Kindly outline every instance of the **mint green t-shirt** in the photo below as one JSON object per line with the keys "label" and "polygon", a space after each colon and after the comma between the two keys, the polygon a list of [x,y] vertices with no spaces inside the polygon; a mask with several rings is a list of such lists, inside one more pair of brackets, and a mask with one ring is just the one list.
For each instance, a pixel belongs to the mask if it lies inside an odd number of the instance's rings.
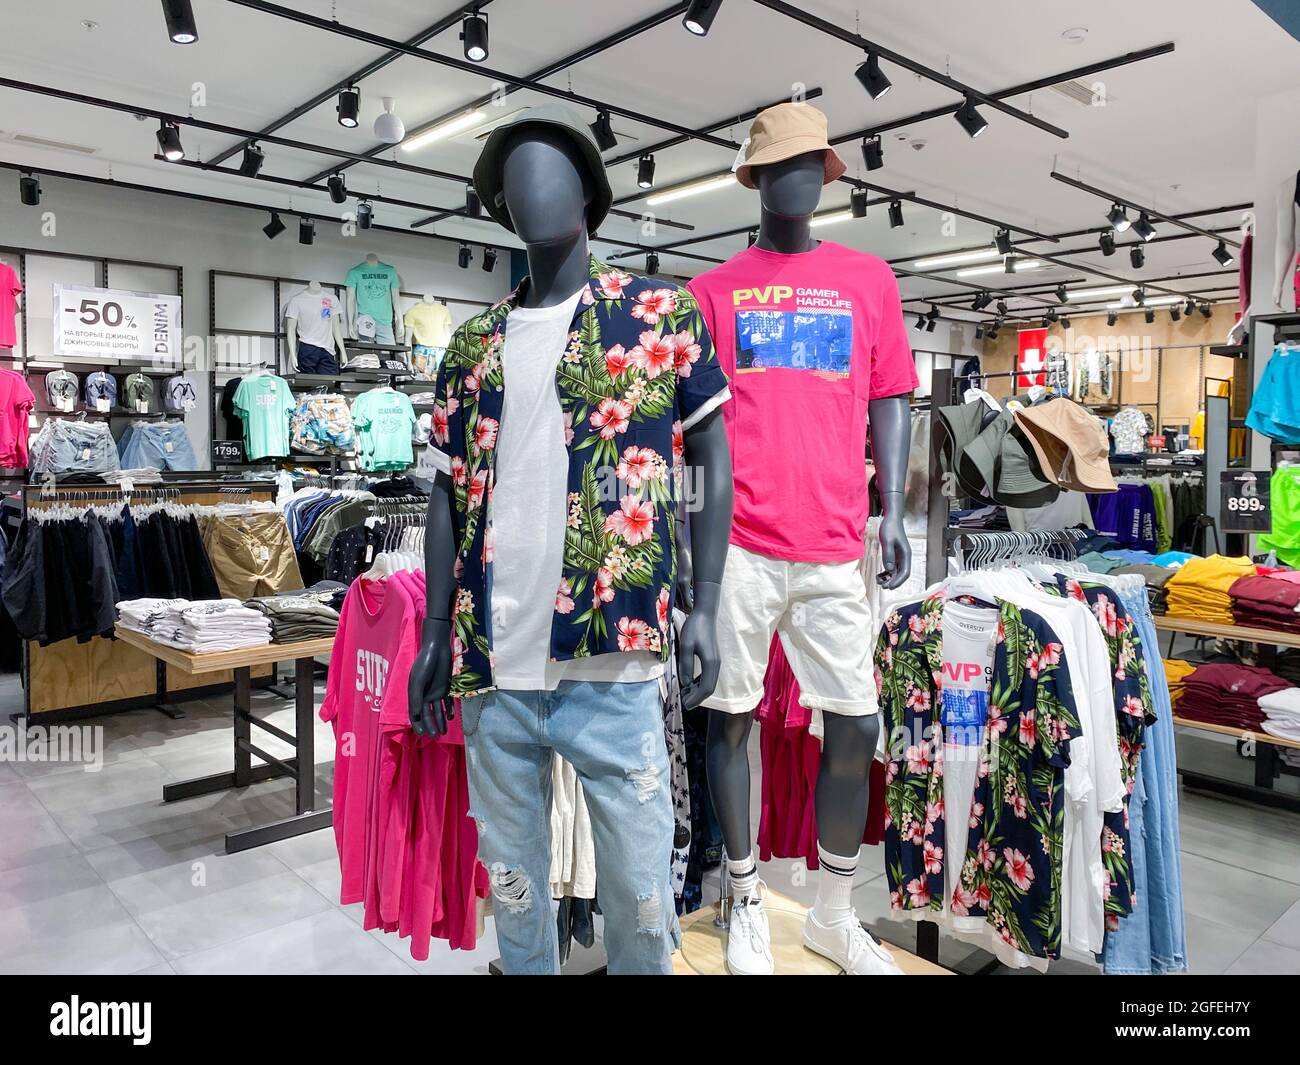
{"label": "mint green t-shirt", "polygon": [[248,459],[253,461],[268,457],[285,457],[290,452],[290,417],[296,406],[294,396],[283,378],[269,373],[243,378],[234,395],[234,408],[244,424],[244,441]]}
{"label": "mint green t-shirt", "polygon": [[345,284],[356,291],[357,315],[368,315],[374,318],[377,324],[391,325],[393,317],[392,291],[400,288],[400,280],[395,267],[381,262],[373,265],[363,262],[353,267],[347,275]]}
{"label": "mint green t-shirt", "polygon": [[417,419],[409,396],[392,388],[384,387],[370,390],[357,397],[352,406],[352,416],[357,438],[357,454],[361,468],[368,470],[384,470],[405,469],[414,463],[412,443],[413,432]]}

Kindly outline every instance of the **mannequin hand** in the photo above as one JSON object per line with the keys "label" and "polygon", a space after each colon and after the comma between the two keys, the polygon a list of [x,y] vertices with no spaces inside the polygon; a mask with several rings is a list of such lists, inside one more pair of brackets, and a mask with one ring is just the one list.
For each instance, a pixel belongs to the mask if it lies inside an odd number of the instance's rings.
{"label": "mannequin hand", "polygon": [[448,723],[454,716],[454,703],[448,693],[451,667],[451,639],[450,622],[446,619],[427,618],[422,627],[421,646],[410,672],[408,682],[408,716],[413,729],[420,736],[446,735]]}
{"label": "mannequin hand", "polygon": [[[678,644],[678,675],[682,690],[682,704],[685,709],[692,709],[700,705],[713,692],[718,680],[720,668],[720,655],[716,637],[719,585],[705,582],[694,588],[694,606],[683,627]],[[697,658],[699,663],[699,676],[695,675]]]}
{"label": "mannequin hand", "polygon": [[885,513],[879,532],[879,540],[882,551],[882,569],[878,576],[881,587],[887,590],[897,589],[909,578],[911,565],[911,547],[903,526],[901,514],[896,511]]}

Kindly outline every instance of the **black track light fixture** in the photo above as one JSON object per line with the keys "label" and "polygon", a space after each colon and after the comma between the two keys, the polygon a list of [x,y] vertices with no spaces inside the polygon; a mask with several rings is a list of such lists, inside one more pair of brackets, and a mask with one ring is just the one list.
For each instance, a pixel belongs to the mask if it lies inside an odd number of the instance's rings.
{"label": "black track light fixture", "polygon": [[638,188],[645,189],[653,188],[656,163],[654,155],[648,153],[640,156],[638,160],[637,175]]}
{"label": "black track light fixture", "polygon": [[1068,330],[1071,326],[1071,321],[1068,315],[1062,315],[1060,319],[1060,323],[1063,329]]}
{"label": "black track light fixture", "polygon": [[1063,284],[1059,284],[1054,291],[1058,302],[1065,303],[1068,298],[1068,292],[1067,287]]}
{"label": "black track light fixture", "polygon": [[940,316],[940,312],[937,306],[933,303],[931,303],[927,312],[926,313],[927,320],[937,320]]}
{"label": "black track light fixture", "polygon": [[610,115],[606,110],[599,110],[595,121],[590,126],[591,131],[602,153],[618,147],[618,140],[613,131]]}
{"label": "black track light fixture", "polygon": [[1151,308],[1146,308],[1144,312],[1144,321],[1148,324],[1153,324],[1155,320],[1155,311]]}
{"label": "black track light fixture", "polygon": [[315,220],[307,216],[303,216],[299,219],[298,242],[303,245],[313,245],[315,237]]}
{"label": "black track light fixture", "polygon": [[1132,298],[1136,306],[1142,306],[1145,304],[1146,296],[1145,289],[1139,286],[1132,292]]}
{"label": "black track light fixture", "polygon": [[1176,323],[1180,321],[1182,317],[1182,311],[1179,305],[1175,304],[1169,308],[1170,317],[1172,322]]}
{"label": "black track light fixture", "polygon": [[1004,257],[1012,254],[1013,246],[1009,230],[1005,229],[999,229],[995,235],[994,242],[998,254]]}
{"label": "black track light fixture", "polygon": [[1000,317],[1005,317],[1008,313],[1008,306],[1005,300],[999,300],[996,305],[996,309]]}
{"label": "black track light fixture", "polygon": [[465,214],[471,218],[479,218],[481,215],[481,201],[473,185],[466,185],[465,210]]}
{"label": "black track light fixture", "polygon": [[285,224],[282,220],[278,212],[272,210],[268,223],[262,229],[267,238],[272,240],[279,236],[286,228]]}
{"label": "black track light fixture", "polygon": [[1045,320],[1048,324],[1052,324],[1058,321],[1060,317],[1059,313],[1056,308],[1050,308],[1045,315]]}
{"label": "black track light fixture", "polygon": [[495,268],[498,257],[498,251],[494,248],[485,248],[483,252],[482,265],[482,271],[491,273]]}
{"label": "black track light fixture", "polygon": [[28,206],[38,206],[41,198],[41,188],[38,177],[30,173],[22,173],[19,180],[20,198],[22,204]]}
{"label": "black track light fixture", "polygon": [[1116,311],[1112,310],[1107,312],[1107,325],[1113,328],[1116,324],[1118,319],[1118,315]]}
{"label": "black track light fixture", "polygon": [[974,339],[978,341],[984,339],[984,328],[982,324],[976,324]]}
{"label": "black track light fixture", "polygon": [[992,325],[988,330],[986,334],[987,339],[995,341],[997,338],[999,330],[1004,324],[1003,320],[1000,318],[994,321]]}
{"label": "black track light fixture", "polygon": [[901,228],[905,224],[903,211],[901,201],[896,199],[891,202],[888,209],[889,222],[891,228]]}
{"label": "black track light fixture", "polygon": [[1006,255],[1003,260],[1004,273],[1013,275],[1016,271],[1017,257],[1013,255]]}
{"label": "black track light fixture", "polygon": [[1111,231],[1104,231],[1099,234],[1099,246],[1103,255],[1108,257],[1114,255],[1116,250],[1115,234]]}
{"label": "black track light fixture", "polygon": [[647,253],[646,260],[646,273],[652,276],[658,273],[660,262],[658,254],[654,251]]}
{"label": "black track light fixture", "polygon": [[988,122],[979,112],[972,97],[967,96],[960,108],[956,111],[954,116],[959,124],[971,138],[978,137],[988,127]]}
{"label": "black track light fixture", "polygon": [[1209,303],[1202,303],[1199,307],[1200,312],[1204,318],[1209,319],[1212,317],[1212,309]]}
{"label": "black track light fixture", "polygon": [[683,24],[690,33],[702,37],[707,35],[721,5],[722,0],[691,0],[683,19]]}
{"label": "black track light fixture", "polygon": [[174,123],[166,121],[161,121],[156,137],[160,152],[166,160],[173,162],[179,161],[184,158],[184,151],[178,126]]}
{"label": "black track light fixture", "polygon": [[856,187],[851,191],[850,198],[850,205],[852,216],[859,219],[866,217],[868,208],[868,190],[861,187]]}
{"label": "black track light fixture", "polygon": [[927,324],[927,320],[925,314],[918,314],[915,324],[915,328],[918,330],[924,330]]}
{"label": "black track light fixture", "polygon": [[457,258],[458,266],[462,269],[467,269],[472,261],[472,252],[470,246],[466,243],[462,243],[459,247]]}
{"label": "black track light fixture", "polygon": [[1155,228],[1151,222],[1147,212],[1141,211],[1138,218],[1132,225],[1133,232],[1144,242],[1149,242],[1156,234]]}
{"label": "black track light fixture", "polygon": [[868,171],[874,171],[882,168],[884,164],[883,159],[883,143],[880,135],[868,138],[864,138],[861,148],[864,163]]}
{"label": "black track light fixture", "polygon": [[359,123],[360,97],[360,90],[358,86],[350,85],[340,90],[336,105],[337,123],[346,128],[356,128]]}
{"label": "black track light fixture", "polygon": [[1226,268],[1232,266],[1235,260],[1233,255],[1227,248],[1225,243],[1221,239],[1212,254],[1215,260],[1222,266]]}
{"label": "black track light fixture", "polygon": [[937,325],[937,319],[927,319],[925,329],[926,333],[934,333]]}
{"label": "black track light fixture", "polygon": [[358,201],[356,211],[357,221],[360,229],[370,229],[373,223],[374,213],[374,208],[372,203],[367,199],[362,199]]}
{"label": "black track light fixture", "polygon": [[168,34],[173,44],[192,44],[198,40],[197,27],[192,8],[191,0],[163,0],[162,6]]}
{"label": "black track light fixture", "polygon": [[1130,260],[1131,264],[1134,269],[1142,269],[1145,264],[1145,258],[1144,249],[1139,245],[1135,245],[1130,248]]}
{"label": "black track light fixture", "polygon": [[892,86],[890,79],[880,70],[879,58],[874,52],[868,51],[866,61],[860,64],[855,71],[855,76],[873,100],[877,100],[887,93]]}
{"label": "black track light fixture", "polygon": [[1115,201],[1107,215],[1107,220],[1115,233],[1123,233],[1131,227],[1131,221],[1127,215],[1126,208],[1121,204]]}
{"label": "black track light fixture", "polygon": [[258,175],[264,163],[264,152],[256,143],[251,143],[244,148],[239,169],[241,175],[252,178]]}
{"label": "black track light fixture", "polygon": [[489,54],[489,30],[487,16],[477,9],[473,9],[464,18],[460,35],[463,45],[463,51],[465,58],[473,62],[480,63],[486,60]]}
{"label": "black track light fixture", "polygon": [[343,174],[337,172],[328,178],[327,184],[331,201],[336,204],[341,204],[345,202],[347,198],[346,180]]}
{"label": "black track light fixture", "polygon": [[1196,311],[1196,302],[1190,298],[1185,301],[1183,310],[1185,315],[1189,317]]}

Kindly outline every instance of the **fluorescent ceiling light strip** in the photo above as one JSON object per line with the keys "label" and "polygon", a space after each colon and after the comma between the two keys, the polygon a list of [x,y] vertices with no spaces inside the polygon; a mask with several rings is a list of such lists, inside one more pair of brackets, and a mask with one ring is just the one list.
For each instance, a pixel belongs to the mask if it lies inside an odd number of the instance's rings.
{"label": "fluorescent ceiling light strip", "polygon": [[[1001,264],[991,266],[970,268],[956,271],[956,276],[960,278],[987,275],[998,273],[1005,273],[1005,267]],[[1042,266],[1041,260],[1027,259],[1029,260],[1017,260],[1014,272],[1017,273],[1038,268]]]}
{"label": "fluorescent ceiling light strip", "polygon": [[485,111],[475,110],[455,117],[425,132],[404,140],[400,147],[405,151],[412,151],[467,130],[482,123],[487,117]]}
{"label": "fluorescent ceiling light strip", "polygon": [[971,252],[954,254],[917,260],[913,265],[915,269],[924,270],[984,261],[1000,258],[1000,254],[995,248]]}
{"label": "fluorescent ceiling light strip", "polygon": [[1084,300],[1115,295],[1121,295],[1131,293],[1139,287],[1138,282],[1130,285],[1068,290],[1067,300]]}
{"label": "fluorescent ceiling light strip", "polygon": [[1146,297],[1143,305],[1138,305],[1131,301],[1110,303],[1106,305],[1107,309],[1126,309],[1141,310],[1147,307],[1162,306],[1180,304],[1190,297],[1178,296]]}
{"label": "fluorescent ceiling light strip", "polygon": [[835,212],[814,217],[809,224],[811,228],[837,223],[850,220],[854,217],[851,210],[844,210],[846,211]]}
{"label": "fluorescent ceiling light strip", "polygon": [[734,174],[729,172],[722,175],[718,175],[698,181],[668,189],[648,197],[645,202],[651,206],[655,206],[702,193],[732,186],[737,183]]}

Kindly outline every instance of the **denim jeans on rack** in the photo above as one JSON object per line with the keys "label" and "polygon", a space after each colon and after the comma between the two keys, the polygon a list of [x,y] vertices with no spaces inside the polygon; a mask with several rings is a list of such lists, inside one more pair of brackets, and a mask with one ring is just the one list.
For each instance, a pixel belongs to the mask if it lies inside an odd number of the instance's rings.
{"label": "denim jeans on rack", "polygon": [[1158,641],[1145,591],[1121,589],[1121,601],[1135,623],[1142,645],[1142,664],[1146,671],[1157,720],[1146,732],[1145,748],[1140,758],[1138,778],[1130,802],[1130,830],[1137,905],[1132,915],[1120,919],[1118,931],[1107,933],[1103,957],[1104,972],[1119,975],[1159,974],[1186,971],[1187,962],[1180,861],[1178,795],[1172,708]]}

